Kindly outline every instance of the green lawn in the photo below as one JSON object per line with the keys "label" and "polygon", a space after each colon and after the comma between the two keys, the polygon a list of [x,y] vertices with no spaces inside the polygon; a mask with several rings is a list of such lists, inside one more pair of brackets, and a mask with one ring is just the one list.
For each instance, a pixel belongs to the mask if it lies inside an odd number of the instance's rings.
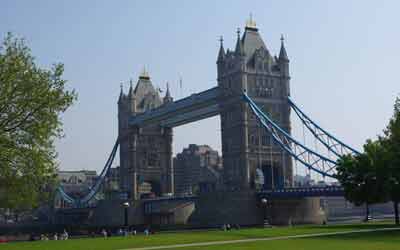
{"label": "green lawn", "polygon": [[199,247],[179,248],[179,250],[227,250],[225,249],[234,250],[280,250],[400,250],[400,231],[392,231],[390,232],[357,233],[337,236],[318,237],[303,239],[273,240],[275,241],[262,241],[246,243],[231,244],[212,246]]}
{"label": "green lawn", "polygon": [[[106,239],[101,238],[91,239],[79,239],[63,241],[28,242],[0,244],[0,250],[93,250],[108,250],[125,249],[141,247],[189,243],[244,239],[283,236],[306,234],[330,232],[339,232],[363,229],[368,229],[390,227],[394,226],[391,224],[352,224],[350,225],[314,226],[282,227],[280,228],[258,229],[245,229],[229,231],[209,231],[155,234],[147,237],[142,235],[127,237],[114,237]],[[268,249],[320,249],[352,249],[375,250],[400,249],[400,231],[392,232],[387,232],[361,233],[357,234],[299,239],[264,241],[224,245],[183,248],[178,249]]]}

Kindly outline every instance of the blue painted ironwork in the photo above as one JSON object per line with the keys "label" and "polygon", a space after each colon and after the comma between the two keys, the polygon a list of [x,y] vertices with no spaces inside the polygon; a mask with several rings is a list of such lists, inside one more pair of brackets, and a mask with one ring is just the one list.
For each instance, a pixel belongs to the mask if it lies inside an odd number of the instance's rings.
{"label": "blue painted ironwork", "polygon": [[[209,107],[218,103],[219,91],[219,87],[215,87],[210,89],[190,96],[165,105],[163,105],[157,108],[135,116],[131,117],[128,122],[130,126],[142,126],[146,124],[155,123],[160,123],[165,120],[168,120],[172,116],[176,116],[176,114],[190,114],[191,112]],[[195,121],[196,115],[190,117],[189,121]],[[214,112],[210,112],[207,114],[212,116],[218,114]],[[180,126],[186,118],[183,119],[177,122]],[[197,119],[203,119],[208,117],[197,117]],[[169,126],[176,126],[172,123],[168,123]]]}
{"label": "blue painted ironwork", "polygon": [[331,152],[335,154],[335,155],[339,157],[345,154],[360,154],[358,151],[346,144],[325,130],[308,117],[289,97],[288,101],[290,105],[302,122],[309,130],[315,137],[317,139]]}
{"label": "blue painted ironwork", "polygon": [[203,119],[210,118],[210,117],[218,115],[220,112],[219,106],[218,104],[214,104],[204,108],[193,110],[194,111],[180,113],[171,117],[161,121],[160,124],[163,127],[175,127],[192,122]]}
{"label": "blue painted ironwork", "polygon": [[248,104],[251,109],[262,125],[272,136],[275,142],[283,149],[293,157],[307,167],[320,175],[329,177],[334,178],[335,171],[336,167],[336,162],[324,156],[305,146],[295,139],[285,131],[264,113],[253,101],[245,92],[243,95],[244,99]]}
{"label": "blue painted ironwork", "polygon": [[343,187],[337,186],[328,186],[326,187],[307,187],[289,188],[269,190],[265,190],[258,192],[258,196],[261,198],[298,198],[305,197],[338,196],[344,196],[344,191]]}
{"label": "blue painted ironwork", "polygon": [[83,198],[79,199],[75,199],[69,195],[63,190],[62,186],[59,186],[58,189],[57,189],[62,199],[73,206],[74,207],[81,207],[86,206],[89,202],[89,201],[93,199],[98,192],[99,192],[101,184],[103,183],[108,172],[111,167],[112,164],[116,154],[119,145],[119,141],[118,138],[113,148],[103,169],[96,182],[91,188],[88,194],[86,194]]}

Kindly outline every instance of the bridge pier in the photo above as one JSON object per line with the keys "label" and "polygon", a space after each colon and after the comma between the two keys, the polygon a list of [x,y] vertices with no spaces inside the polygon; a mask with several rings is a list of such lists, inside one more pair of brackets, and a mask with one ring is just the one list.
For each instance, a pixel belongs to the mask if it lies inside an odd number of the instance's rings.
{"label": "bridge pier", "polygon": [[305,197],[303,198],[289,198],[291,199],[276,198],[270,199],[267,207],[268,213],[268,219],[271,225],[284,225],[307,224],[321,224],[326,221],[326,217],[324,212],[321,208],[320,203],[320,197]]}

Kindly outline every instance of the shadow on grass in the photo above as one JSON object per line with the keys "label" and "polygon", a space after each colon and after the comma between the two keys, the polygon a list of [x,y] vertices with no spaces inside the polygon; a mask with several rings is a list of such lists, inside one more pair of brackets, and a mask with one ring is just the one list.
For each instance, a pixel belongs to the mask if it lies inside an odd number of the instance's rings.
{"label": "shadow on grass", "polygon": [[397,226],[393,223],[365,223],[361,224],[349,224],[331,225],[327,225],[315,226],[312,228],[326,228],[337,229],[338,231],[343,230],[357,230],[374,229],[385,228],[389,228],[400,227],[398,226]]}
{"label": "shadow on grass", "polygon": [[[323,236],[313,238],[315,239],[322,240],[326,240],[333,241],[331,240],[344,241],[356,241],[373,242],[382,241],[387,242],[400,243],[400,230],[395,230],[397,231],[384,231],[372,232],[354,233],[339,235]],[[400,250],[400,246],[399,244],[399,248]]]}

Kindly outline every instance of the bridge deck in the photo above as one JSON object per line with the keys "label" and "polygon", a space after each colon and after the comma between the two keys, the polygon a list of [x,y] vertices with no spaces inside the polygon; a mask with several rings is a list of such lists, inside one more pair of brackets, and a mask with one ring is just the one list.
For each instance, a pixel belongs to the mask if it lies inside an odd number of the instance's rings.
{"label": "bridge deck", "polygon": [[311,197],[315,197],[338,196],[344,196],[344,189],[341,187],[334,186],[330,186],[328,187],[321,187],[293,188],[289,188],[270,190],[265,190],[258,192],[258,196],[264,198],[294,198]]}
{"label": "bridge deck", "polygon": [[187,123],[217,115],[219,111],[217,100],[219,96],[219,87],[215,87],[210,89],[190,96],[162,106],[130,118],[129,121],[129,126],[141,126],[152,123],[158,123],[163,126],[170,127],[178,126]]}

